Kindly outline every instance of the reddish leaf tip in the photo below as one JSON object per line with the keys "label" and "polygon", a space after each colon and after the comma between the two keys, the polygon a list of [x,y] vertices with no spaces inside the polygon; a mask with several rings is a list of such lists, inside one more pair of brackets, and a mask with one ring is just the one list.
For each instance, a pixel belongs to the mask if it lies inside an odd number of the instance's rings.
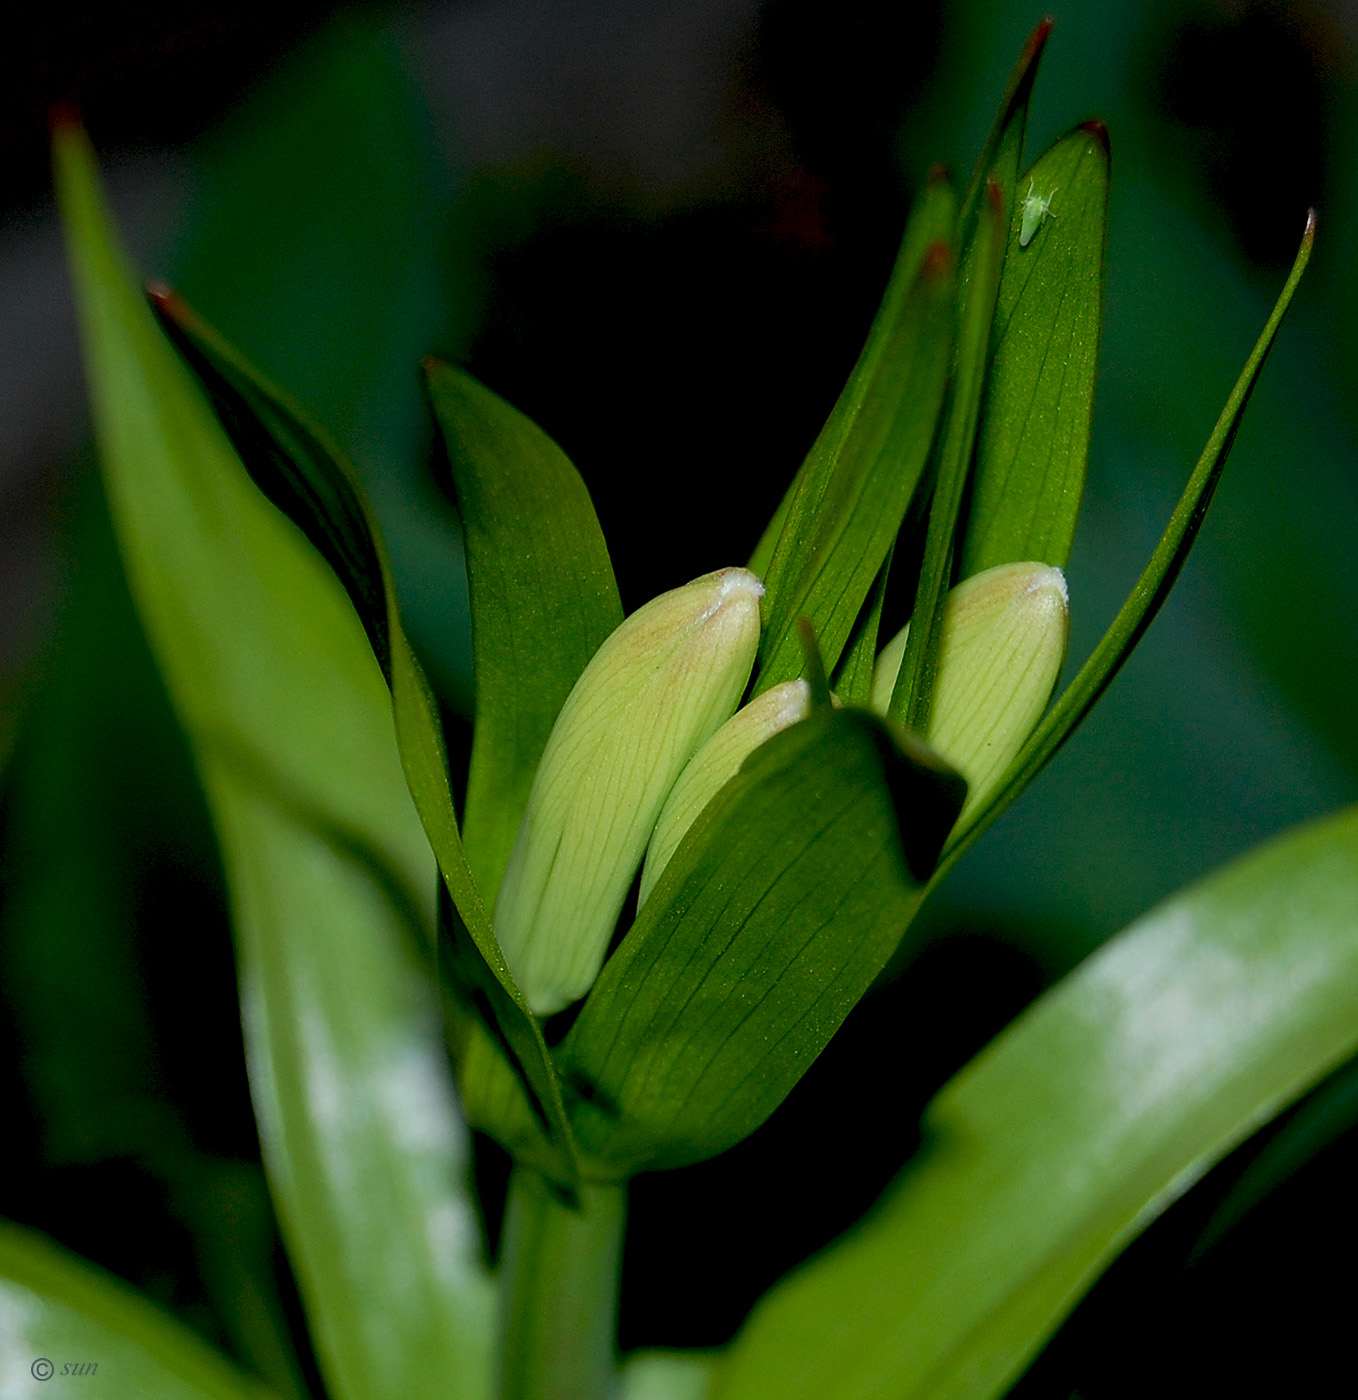
{"label": "reddish leaf tip", "polygon": [[1081,124],[1081,129],[1100,142],[1106,153],[1110,150],[1110,136],[1106,125],[1101,119],[1091,119]]}
{"label": "reddish leaf tip", "polygon": [[1021,63],[1032,63],[1043,48],[1054,26],[1055,21],[1052,16],[1045,16],[1034,28],[1024,46]]}
{"label": "reddish leaf tip", "polygon": [[146,294],[157,314],[165,320],[187,331],[192,331],[202,324],[190,304],[177,292],[167,284],[157,279],[146,283]]}
{"label": "reddish leaf tip", "polygon": [[51,104],[48,113],[48,125],[49,135],[53,137],[62,132],[83,130],[83,122],[79,108],[74,102],[63,100]]}
{"label": "reddish leaf tip", "polygon": [[943,163],[935,163],[929,169],[926,182],[932,185],[947,181],[950,177],[949,167]]}
{"label": "reddish leaf tip", "polygon": [[929,278],[942,277],[950,271],[952,264],[952,249],[945,240],[937,240],[930,245],[924,255],[922,266],[922,275]]}

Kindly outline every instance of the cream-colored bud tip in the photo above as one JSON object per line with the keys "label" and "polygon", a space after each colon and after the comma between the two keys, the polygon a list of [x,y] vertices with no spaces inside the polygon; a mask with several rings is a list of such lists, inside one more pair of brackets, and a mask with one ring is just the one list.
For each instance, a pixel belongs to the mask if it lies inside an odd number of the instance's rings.
{"label": "cream-colored bud tip", "polygon": [[737,566],[717,571],[707,577],[719,586],[711,604],[711,611],[715,612],[729,601],[746,596],[759,600],[765,591],[762,581],[751,571]]}
{"label": "cream-colored bud tip", "polygon": [[1028,594],[1041,594],[1052,602],[1059,600],[1059,606],[1064,611],[1068,611],[1069,599],[1067,582],[1062,570],[1058,567],[1046,565],[1030,565],[1032,576],[1027,589]]}

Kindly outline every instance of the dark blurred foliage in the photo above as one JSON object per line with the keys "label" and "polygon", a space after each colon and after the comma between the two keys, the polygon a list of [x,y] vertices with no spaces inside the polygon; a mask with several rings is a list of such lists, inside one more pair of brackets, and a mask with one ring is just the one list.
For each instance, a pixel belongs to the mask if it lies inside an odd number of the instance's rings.
{"label": "dark blurred foliage", "polygon": [[[457,120],[441,138],[410,75],[417,38],[394,39],[378,14],[353,14],[283,57],[326,6],[282,5],[264,15],[206,7],[34,12],[9,48],[7,200],[24,203],[39,185],[40,123],[51,100],[78,99],[107,154],[196,138],[200,174],[172,261],[185,294],[344,439],[366,473],[389,536],[412,624],[462,746],[469,695],[465,601],[433,586],[457,548],[456,522],[427,474],[430,442],[412,366],[430,348],[462,361],[559,439],[592,487],[628,604],[746,555],[852,365],[888,271],[912,186],[938,157],[965,171],[1032,13],[1019,5],[770,2],[746,16],[711,131],[715,173],[664,187],[542,135],[507,157],[460,153]],[[1356,137],[1353,36],[1318,9],[1259,4],[1142,6],[1130,0],[1060,14],[1033,121],[1037,145],[1091,114],[1109,118],[1115,155],[1107,324],[1088,507],[1071,570],[1078,661],[1140,567],[1258,325],[1311,202],[1324,201],[1320,251],[1180,595],[1081,738],[960,871],[920,931],[921,953],[899,978],[874,991],[766,1128],[720,1160],[635,1183],[621,1325],[624,1346],[720,1344],[771,1281],[858,1218],[912,1149],[927,1098],[1039,990],[1149,902],[1269,833],[1352,796],[1358,753],[1351,722],[1358,653],[1352,401]],[[132,1281],[294,1395],[316,1384],[293,1289],[270,1216],[248,1106],[220,873],[199,791],[126,594],[97,492],[85,476],[67,491],[61,623],[40,667],[4,792],[4,1090],[17,1145],[0,1169],[0,1212],[33,1224]],[[1023,1396],[1250,1393],[1275,1372],[1302,1390],[1342,1356],[1345,1333],[1324,1265],[1352,1251],[1353,1095],[1342,1075],[1226,1161],[1126,1253],[1032,1368]],[[467,51],[486,71],[552,11],[508,2],[415,9],[415,24],[505,17],[502,48]],[[488,1204],[503,1194],[505,1159],[480,1141],[477,1174]],[[512,82],[590,70],[564,50]],[[603,6],[584,6],[577,46],[603,48]]]}
{"label": "dark blurred foliage", "polygon": [[[791,474],[818,431],[856,357],[890,269],[908,203],[894,148],[900,122],[935,56],[940,19],[934,6],[887,7],[854,0],[831,11],[807,0],[779,0],[764,7],[745,56],[738,102],[774,114],[787,146],[758,162],[734,196],[642,220],[563,179],[538,208],[535,232],[491,259],[492,295],[468,367],[558,439],[583,472],[597,502],[628,609],[698,574],[747,556]],[[664,528],[637,527],[659,515]]]}
{"label": "dark blurred foliage", "polygon": [[251,82],[269,70],[306,30],[337,8],[332,0],[281,0],[267,6],[203,2],[187,5],[170,0],[145,0],[130,5],[20,3],[7,6],[0,58],[0,213],[22,208],[47,191],[49,165],[47,130],[49,113],[56,103],[77,107],[99,131],[105,150],[157,149],[200,135],[221,118]]}
{"label": "dark blurred foliage", "polygon": [[1207,13],[1185,11],[1177,26],[1167,26],[1147,48],[1144,81],[1161,95],[1161,112],[1167,135],[1177,149],[1177,178],[1199,204],[1202,217],[1227,224],[1251,262],[1286,269],[1295,253],[1297,208],[1329,207],[1327,180],[1331,161],[1329,103],[1331,85],[1344,80],[1335,55],[1341,36],[1326,32],[1323,12],[1276,5],[1259,5]]}

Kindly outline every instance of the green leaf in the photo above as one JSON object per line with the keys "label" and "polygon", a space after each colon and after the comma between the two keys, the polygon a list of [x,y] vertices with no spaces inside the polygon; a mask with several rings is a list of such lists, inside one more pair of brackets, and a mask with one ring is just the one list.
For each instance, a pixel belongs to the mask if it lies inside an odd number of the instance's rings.
{"label": "green leaf", "polygon": [[882,721],[864,711],[824,709],[775,736],[755,752],[691,826],[621,946],[609,960],[561,1050],[568,1081],[580,1098],[574,1116],[582,1145],[615,1173],[680,1164],[722,1152],[758,1126],[787,1094],[885,964],[917,904],[935,854],[963,799],[965,784],[915,745],[903,757]]}
{"label": "green leaf", "polygon": [[621,1255],[625,1228],[627,1186],[623,1183],[583,1183],[576,1205],[568,1206],[539,1173],[516,1166],[510,1178],[502,1228],[499,1277],[502,1297],[497,1400],[603,1400],[614,1393],[617,1374],[615,1340]]}
{"label": "green leaf", "polygon": [[987,200],[979,207],[964,261],[952,384],[946,409],[938,462],[937,482],[930,505],[923,558],[911,617],[912,625],[888,713],[921,735],[928,731],[944,612],[951,577],[957,524],[970,468],[1003,253],[1004,207],[998,184],[987,183]]}
{"label": "green leaf", "polygon": [[1224,407],[1166,529],[1142,575],[1093,653],[1022,749],[988,803],[955,832],[934,879],[940,880],[977,837],[1046,765],[1098,700],[1150,625],[1171,590],[1197,536],[1232,447],[1245,410],[1308,261],[1314,241],[1316,213],[1312,210],[1293,266],[1273,310]]}
{"label": "green leaf", "polygon": [[895,547],[890,548],[844,653],[835,678],[835,693],[843,703],[867,706],[871,695],[872,681],[877,655],[880,623]]}
{"label": "green leaf", "polygon": [[257,485],[295,520],[332,566],[347,591],[390,686],[398,746],[409,788],[458,916],[443,923],[455,945],[447,964],[471,995],[462,999],[493,1021],[551,1128],[558,1160],[552,1174],[569,1189],[574,1173],[570,1135],[559,1085],[542,1034],[503,959],[487,911],[468,866],[454,810],[440,717],[422,669],[406,639],[380,529],[355,473],[338,448],[280,390],[270,385],[176,296],[160,291],[153,295],[164,324],[208,390],[214,408]]}
{"label": "green leaf", "polygon": [[1358,1123],[1358,1062],[1351,1061],[1314,1090],[1299,1106],[1237,1180],[1209,1218],[1191,1253],[1194,1260],[1213,1247],[1283,1184]]}
{"label": "green leaf", "polygon": [[1033,30],[1012,73],[998,113],[976,167],[958,222],[964,244],[952,381],[938,454],[937,480],[930,506],[924,549],[911,616],[914,623],[889,707],[890,715],[921,735],[928,731],[947,593],[954,574],[954,551],[957,525],[971,468],[982,389],[986,381],[1000,273],[1005,258],[1004,235],[1012,216],[1031,94],[1052,21],[1043,20]]}
{"label": "green leaf", "polygon": [[620,1385],[620,1400],[706,1400],[711,1379],[713,1362],[711,1355],[697,1352],[645,1352],[630,1356],[622,1369]]}
{"label": "green leaf", "polygon": [[0,1371],[7,1395],[40,1396],[63,1400],[96,1394],[109,1400],[266,1400],[273,1393],[236,1371],[223,1357],[131,1289],[31,1231],[0,1223]]}
{"label": "green leaf", "polygon": [[1064,568],[1068,561],[1086,474],[1102,306],[1102,288],[1109,180],[1109,152],[1106,128],[1091,122],[1062,138],[1027,172],[1023,185],[1044,196],[1055,190],[1052,213],[1026,248],[1018,247],[1023,199],[1012,211],[992,337],[993,359],[985,398],[960,573],[964,578],[999,564],[1032,560]]}
{"label": "green leaf", "polygon": [[402,623],[442,701],[470,714],[472,694],[465,580],[457,519],[426,478],[428,414],[413,367],[434,342],[452,354],[465,352],[478,328],[484,299],[476,224],[483,216],[465,185],[454,198],[445,155],[438,150],[399,19],[383,9],[337,10],[261,72],[259,82],[196,147],[194,188],[172,264],[176,288],[240,351],[328,427],[357,458],[378,513],[402,600]]}
{"label": "green leaf", "polygon": [[75,127],[56,133],[55,155],[107,489],[132,589],[176,711],[191,744],[221,842],[235,918],[247,1048],[266,1166],[328,1383],[337,1400],[379,1400],[433,1392],[479,1400],[489,1385],[490,1286],[480,1266],[474,1214],[455,1173],[467,1146],[446,1071],[428,963],[434,865],[400,768],[389,694],[351,603],[323,559],[253,485],[202,395],[153,322],[109,226],[88,141]]}
{"label": "green leaf", "polygon": [[719,1370],[713,1400],[987,1400],[1004,1392],[1119,1250],[1226,1152],[1358,1047],[1358,808],[1264,847],[1168,902],[1111,942],[1028,1010],[940,1093],[926,1116],[926,1147],[857,1232],[781,1284],[760,1303]]}
{"label": "green leaf", "polygon": [[476,712],[463,829],[468,865],[491,911],[546,742],[558,712],[585,665],[622,620],[622,608],[606,546],[585,484],[559,447],[523,415],[462,371],[433,360],[424,365],[429,397],[444,438],[463,527],[472,620],[472,642],[476,683]]}
{"label": "green leaf", "polygon": [[974,171],[962,208],[962,227],[966,228],[980,208],[987,183],[992,182],[998,186],[1002,207],[1007,213],[1013,208],[1017,176],[1021,160],[1031,95],[1046,42],[1053,26],[1051,19],[1044,19],[1037,24],[1027,40],[1008,82],[1000,107]]}
{"label": "green leaf", "polygon": [[[890,282],[859,360],[792,486],[785,520],[765,573],[764,624],[756,692],[801,675],[802,654],[796,624],[801,615],[811,619],[828,668],[833,671],[902,522],[925,465],[946,383],[955,296],[954,197],[944,176],[933,178],[912,213]],[[762,563],[763,544],[755,553]]]}

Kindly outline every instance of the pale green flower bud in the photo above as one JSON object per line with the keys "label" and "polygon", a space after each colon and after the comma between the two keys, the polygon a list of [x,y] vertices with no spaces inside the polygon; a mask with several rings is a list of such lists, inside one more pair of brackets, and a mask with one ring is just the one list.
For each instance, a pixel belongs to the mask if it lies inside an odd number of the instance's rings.
{"label": "pale green flower bud", "polygon": [[585,994],[596,978],[626,894],[664,802],[688,760],[731,715],[748,681],[758,644],[761,581],[745,569],[725,569],[659,596],[629,616],[601,646],[567,697],[544,750],[495,907],[494,926],[506,960],[534,1013],[549,1016]]}
{"label": "pale green flower bud", "polygon": [[[945,609],[934,699],[927,738],[932,747],[968,779],[968,794],[963,819],[988,797],[1042,716],[1063,664],[1068,634],[1068,593],[1061,570],[1041,563],[1022,562],[997,566],[967,579],[950,593]],[[880,653],[874,672],[870,705],[885,715],[903,659],[909,624]]]}
{"label": "pale green flower bud", "polygon": [[807,716],[810,706],[810,689],[806,681],[800,678],[771,688],[734,714],[693,757],[678,778],[662,810],[650,840],[640,882],[638,908],[642,907],[686,832],[711,799],[737,773],[747,757],[767,739]]}

